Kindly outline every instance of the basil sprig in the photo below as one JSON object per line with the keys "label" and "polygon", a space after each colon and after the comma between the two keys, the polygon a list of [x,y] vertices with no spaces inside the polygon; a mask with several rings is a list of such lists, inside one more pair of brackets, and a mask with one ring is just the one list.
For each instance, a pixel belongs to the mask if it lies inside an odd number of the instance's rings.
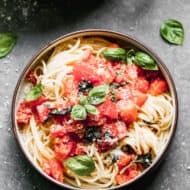
{"label": "basil sprig", "polygon": [[157,64],[156,63],[154,59],[148,54],[144,52],[140,51],[135,52],[133,49],[126,51],[125,49],[119,48],[108,48],[102,53],[103,57],[111,61],[122,61],[128,63],[126,64],[130,64],[134,63],[138,65],[142,68],[146,70],[158,70]]}
{"label": "basil sprig", "polygon": [[86,155],[80,155],[82,156],[78,156],[72,157],[64,161],[64,165],[67,167],[76,174],[80,176],[84,176],[88,175],[93,172],[95,168],[95,164],[93,159],[90,157]]}
{"label": "basil sprig", "polygon": [[86,119],[87,114],[85,108],[81,105],[74,105],[71,112],[71,117],[76,120],[82,120]]}
{"label": "basil sprig", "polygon": [[32,101],[38,99],[42,94],[42,85],[40,84],[35,85],[37,86],[32,87],[32,88],[26,95],[25,100],[28,101]]}
{"label": "basil sprig", "polygon": [[94,115],[98,115],[99,113],[96,107],[92,105],[86,104],[88,105],[84,105],[85,108],[87,112]]}
{"label": "basil sprig", "polygon": [[107,85],[99,85],[101,86],[97,86],[92,89],[89,93],[87,99],[88,97],[88,102],[93,105],[97,105],[102,103],[105,102],[107,93],[108,93],[109,86]]}
{"label": "basil sprig", "polygon": [[15,34],[11,33],[3,33],[1,34],[0,35],[0,58],[4,57],[11,52],[11,51],[15,45],[17,41],[17,36]]}
{"label": "basil sprig", "polygon": [[172,44],[178,45],[182,45],[184,40],[184,29],[182,23],[179,22],[179,21],[172,19],[167,19],[169,20],[165,20],[161,25],[160,29],[160,33],[163,39]]}
{"label": "basil sprig", "polygon": [[156,63],[154,59],[148,54],[144,52],[138,51],[140,52],[136,52],[134,59],[135,64],[139,65],[142,68],[146,70],[158,70],[157,64]]}
{"label": "basil sprig", "polygon": [[111,61],[120,61],[125,60],[126,56],[126,50],[122,48],[107,48],[104,52],[103,50],[102,56],[107,59]]}

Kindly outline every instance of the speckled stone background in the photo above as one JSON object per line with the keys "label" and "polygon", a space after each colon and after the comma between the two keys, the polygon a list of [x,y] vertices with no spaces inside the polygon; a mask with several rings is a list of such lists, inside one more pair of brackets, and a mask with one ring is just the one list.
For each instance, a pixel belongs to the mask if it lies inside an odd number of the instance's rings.
{"label": "speckled stone background", "polygon": [[[169,152],[168,156],[151,178],[146,179],[146,184],[134,189],[149,190],[190,190],[190,88],[190,64],[189,60],[190,50],[190,0],[95,0],[51,0],[0,0],[0,32],[11,31],[17,33],[19,37],[17,45],[9,56],[0,60],[0,190],[56,190],[61,189],[50,183],[37,173],[25,159],[16,143],[13,135],[10,116],[11,100],[16,82],[21,72],[29,60],[36,52],[50,41],[64,34],[81,29],[94,28],[99,28],[110,29],[135,36],[158,53],[159,56],[164,60],[174,79],[177,89],[179,97],[179,119],[177,132]],[[183,46],[172,46],[164,42],[159,35],[159,29],[161,22],[168,18],[175,18],[179,20],[183,23],[185,30],[185,41]]]}

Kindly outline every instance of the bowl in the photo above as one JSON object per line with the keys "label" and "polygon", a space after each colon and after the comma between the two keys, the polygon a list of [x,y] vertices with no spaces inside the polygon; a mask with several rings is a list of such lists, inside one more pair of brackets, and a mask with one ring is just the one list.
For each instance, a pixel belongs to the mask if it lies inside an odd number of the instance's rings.
{"label": "bowl", "polygon": [[107,30],[94,29],[84,30],[71,33],[64,35],[57,39],[51,42],[46,46],[39,51],[37,53],[29,62],[22,72],[19,78],[15,88],[13,97],[12,102],[12,124],[15,137],[19,146],[26,158],[37,171],[48,180],[56,184],[61,187],[76,190],[81,188],[74,187],[64,183],[60,183],[55,180],[47,175],[36,166],[33,161],[31,157],[24,147],[22,138],[18,128],[15,115],[18,104],[19,98],[21,95],[21,90],[23,86],[23,81],[28,71],[33,67],[38,64],[41,59],[49,55],[54,47],[59,44],[73,38],[87,36],[96,36],[110,39],[112,41],[117,42],[121,44],[127,44],[127,45],[138,49],[148,53],[154,58],[158,65],[158,66],[162,73],[168,84],[170,93],[173,100],[174,111],[174,115],[172,123],[167,142],[161,153],[157,157],[154,161],[151,166],[146,169],[138,176],[134,179],[125,184],[109,188],[111,190],[120,188],[124,187],[126,188],[131,186],[140,182],[149,174],[154,171],[164,158],[174,136],[177,124],[178,112],[178,102],[176,90],[172,77],[167,68],[161,59],[157,55],[154,51],[147,47],[142,43],[138,40],[128,35],[112,31]]}

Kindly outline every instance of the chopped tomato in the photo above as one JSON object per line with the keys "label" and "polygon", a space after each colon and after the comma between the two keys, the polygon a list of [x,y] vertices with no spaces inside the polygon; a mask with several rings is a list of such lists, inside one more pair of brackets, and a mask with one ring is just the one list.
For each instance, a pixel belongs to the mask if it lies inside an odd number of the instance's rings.
{"label": "chopped tomato", "polygon": [[133,179],[137,176],[138,176],[139,172],[136,170],[130,170],[130,171],[122,174],[118,174],[116,177],[116,180],[119,185],[123,184]]}
{"label": "chopped tomato", "polygon": [[109,133],[111,137],[117,137],[117,125],[116,127],[115,123],[110,123],[112,124],[106,124],[102,126],[104,127],[101,127],[102,133],[102,134],[106,134],[108,132]]}
{"label": "chopped tomato", "polygon": [[131,65],[127,65],[126,70],[127,75],[129,79],[133,80],[138,78],[139,73],[142,72],[142,69],[138,66],[134,64],[129,64]]}
{"label": "chopped tomato", "polygon": [[145,79],[146,78],[140,77],[135,81],[134,85],[134,89],[139,91],[145,93],[147,92],[149,87],[149,82]]}
{"label": "chopped tomato", "polygon": [[66,128],[65,130],[64,126],[57,124],[53,124],[52,126],[51,124],[50,131],[50,137],[52,138],[61,137],[65,135],[66,133]]}
{"label": "chopped tomato", "polygon": [[127,101],[122,100],[118,102],[117,105],[118,110],[119,114],[119,115],[123,121],[127,122],[128,123],[134,122],[137,118],[137,110],[136,106],[133,102],[129,100]]}
{"label": "chopped tomato", "polygon": [[44,172],[48,175],[52,177],[56,180],[60,182],[63,182],[63,168],[60,162],[54,159],[46,160],[44,159],[41,164],[41,166]]}
{"label": "chopped tomato", "polygon": [[37,113],[39,117],[40,122],[42,123],[48,119],[48,115],[50,111],[51,110],[44,105],[42,104],[40,105],[39,105],[36,107]]}
{"label": "chopped tomato", "polygon": [[126,86],[121,88],[115,89],[115,91],[116,99],[119,100],[131,100],[133,97],[132,91],[130,87]]}
{"label": "chopped tomato", "polygon": [[32,115],[32,110],[31,112],[30,106],[29,108],[27,104],[24,100],[24,102],[20,103],[16,116],[16,119],[18,123],[24,124],[28,124],[30,119]]}
{"label": "chopped tomato", "polygon": [[135,156],[134,158],[134,155],[125,154],[125,155],[120,156],[118,160],[117,161],[117,165],[119,169],[120,170],[124,168],[126,166],[133,160],[134,160]]}
{"label": "chopped tomato", "polygon": [[75,151],[75,155],[81,155],[85,154],[85,150],[84,152],[85,148],[85,145],[82,143],[77,143],[77,145]]}
{"label": "chopped tomato", "polygon": [[167,84],[167,82],[165,80],[158,78],[154,80],[153,80],[150,85],[149,92],[151,95],[156,96],[166,91],[168,87]]}
{"label": "chopped tomato", "polygon": [[102,115],[107,117],[111,119],[116,119],[118,118],[118,114],[116,104],[110,100],[106,100],[105,102],[98,106],[99,113]]}
{"label": "chopped tomato", "polygon": [[115,43],[113,43],[108,46],[111,48],[119,48],[119,45]]}
{"label": "chopped tomato", "polygon": [[70,156],[73,155],[76,147],[76,142],[75,142],[67,135],[64,136],[60,138],[56,138],[55,141],[54,149],[57,159],[60,159],[58,160],[62,161],[66,159]]}
{"label": "chopped tomato", "polygon": [[122,139],[123,137],[127,136],[127,128],[125,123],[121,121],[119,121],[115,123],[117,131],[117,135],[118,139]]}
{"label": "chopped tomato", "polygon": [[46,97],[42,95],[42,97],[41,95],[38,99],[31,101],[27,101],[27,103],[32,109],[37,108],[35,107],[45,102],[46,101],[47,101]]}
{"label": "chopped tomato", "polygon": [[131,91],[133,92],[133,100],[135,103],[137,105],[141,107],[146,101],[148,97],[147,95],[138,91],[135,90]]}
{"label": "chopped tomato", "polygon": [[82,62],[83,63],[80,62],[76,63],[73,67],[73,73],[75,80],[79,82],[83,80],[91,81],[93,84],[96,83],[100,82],[100,80],[99,75],[95,72],[95,68],[94,68],[90,65],[86,63]]}
{"label": "chopped tomato", "polygon": [[25,79],[30,82],[35,86],[37,83],[37,79],[35,75],[34,76],[34,71],[29,71],[27,74]]}

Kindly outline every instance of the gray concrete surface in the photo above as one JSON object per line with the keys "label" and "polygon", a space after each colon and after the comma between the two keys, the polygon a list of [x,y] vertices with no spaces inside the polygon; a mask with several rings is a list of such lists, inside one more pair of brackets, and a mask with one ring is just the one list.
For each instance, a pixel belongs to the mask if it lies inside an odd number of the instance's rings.
{"label": "gray concrete surface", "polygon": [[[166,159],[151,178],[148,177],[146,185],[142,185],[136,189],[147,190],[190,190],[190,102],[189,98],[190,92],[190,65],[189,61],[190,49],[190,0],[106,0],[95,1],[89,0],[84,2],[84,0],[21,0],[0,0],[0,32],[11,31],[17,33],[19,37],[17,45],[9,56],[0,60],[0,190],[58,190],[58,187],[48,182],[35,171],[25,159],[22,154],[17,145],[12,132],[10,116],[11,99],[15,85],[19,75],[27,63],[34,54],[36,52],[50,41],[63,34],[81,29],[96,28],[112,29],[126,34],[130,34],[136,37],[157,52],[160,57],[164,60],[174,79],[177,89],[179,97],[179,116],[178,129],[174,140]],[[175,18],[179,20],[183,23],[185,30],[185,41],[183,46],[172,46],[164,42],[159,35],[159,29],[161,22],[168,18]]]}

